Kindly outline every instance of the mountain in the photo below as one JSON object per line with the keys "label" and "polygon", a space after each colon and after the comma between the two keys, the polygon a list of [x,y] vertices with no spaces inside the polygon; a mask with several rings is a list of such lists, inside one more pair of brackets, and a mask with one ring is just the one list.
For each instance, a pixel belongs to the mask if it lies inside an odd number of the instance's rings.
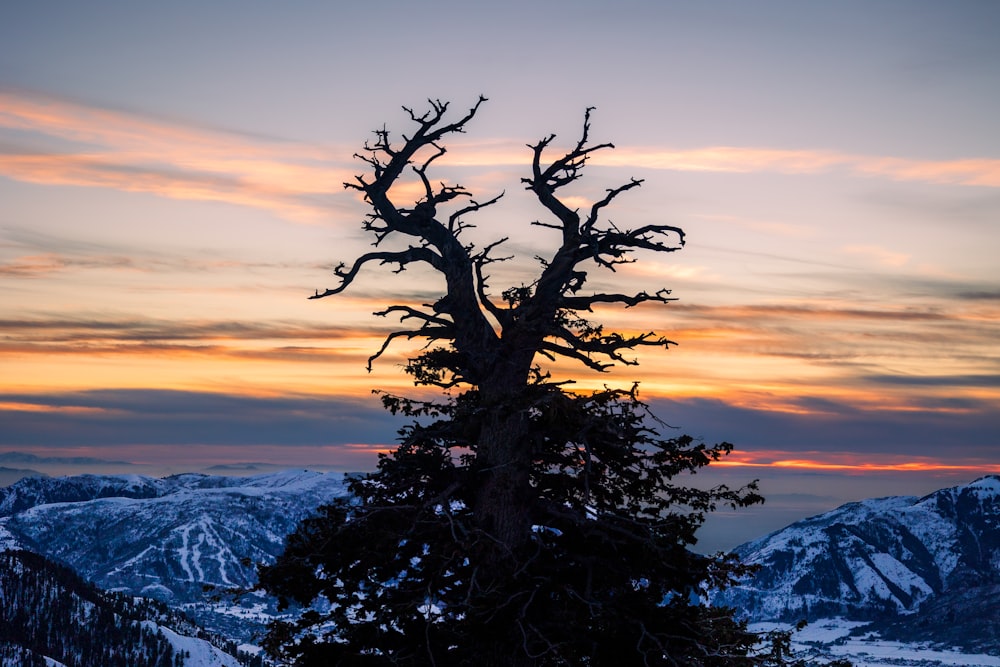
{"label": "mountain", "polygon": [[[256,562],[271,562],[283,549],[286,535],[318,506],[347,493],[342,474],[298,470],[242,477],[189,474],[160,478],[126,475],[26,478],[0,491],[0,548],[28,549],[62,562],[102,588],[155,598],[181,610],[211,631],[244,643],[279,613],[271,600],[258,594],[230,595],[229,589],[248,589],[256,582]],[[939,491],[924,497],[890,497],[853,503],[797,523],[736,549],[743,561],[761,568],[741,583],[713,597],[713,603],[734,606],[755,622],[843,617],[855,621],[856,632],[876,632],[886,640],[929,642],[981,652],[996,651],[1000,644],[1000,476],[986,476],[968,485]],[[0,667],[31,662],[8,661],[0,640]]]}
{"label": "mountain", "polygon": [[0,665],[102,667],[239,667],[239,661],[202,638],[194,636],[199,630],[190,622],[158,603],[103,591],[85,582],[71,570],[29,552],[7,551],[0,554]]}
{"label": "mountain", "polygon": [[95,465],[106,465],[110,464],[119,465],[134,465],[125,461],[108,460],[89,457],[43,457],[28,453],[15,451],[9,451],[0,453],[0,463],[39,464],[45,463],[52,464]]}
{"label": "mountain", "polygon": [[80,502],[109,497],[136,498],[150,498],[157,497],[169,492],[175,485],[165,480],[134,475],[118,476],[82,475],[78,476],[53,478],[35,477],[23,479],[10,486],[0,489],[0,517],[9,516],[36,506],[48,504]]}
{"label": "mountain", "polygon": [[44,473],[31,469],[11,468],[0,466],[0,487],[4,487],[13,483],[25,477],[42,477],[46,476]]}
{"label": "mountain", "polygon": [[228,593],[233,589],[249,589],[256,581],[256,562],[271,562],[284,548],[285,536],[320,505],[346,493],[342,474],[298,470],[246,477],[231,477],[191,474],[155,478],[132,475],[89,475],[55,478],[27,478],[0,490],[0,548],[27,549],[68,565],[85,578],[106,589],[157,599],[185,612],[209,630],[245,642],[277,612],[272,601],[254,592],[237,597]]}
{"label": "mountain", "polygon": [[790,621],[834,617],[868,621],[884,636],[903,640],[933,638],[938,642],[971,650],[998,650],[1000,641],[1000,476],[986,476],[964,486],[944,489],[923,497],[888,497],[847,504],[828,513],[806,519],[734,550],[744,563],[760,567],[744,581],[712,598],[714,603],[735,607],[752,621]]}

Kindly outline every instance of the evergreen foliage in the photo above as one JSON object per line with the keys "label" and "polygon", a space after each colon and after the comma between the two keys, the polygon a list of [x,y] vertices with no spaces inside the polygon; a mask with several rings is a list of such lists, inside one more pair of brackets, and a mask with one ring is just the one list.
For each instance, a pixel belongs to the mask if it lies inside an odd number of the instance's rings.
{"label": "evergreen foliage", "polygon": [[752,489],[703,491],[676,483],[678,476],[696,471],[731,450],[729,443],[708,447],[686,436],[663,438],[649,426],[649,416],[633,390],[578,395],[547,385],[536,385],[522,407],[531,413],[533,462],[530,475],[532,538],[521,552],[508,554],[518,566],[504,579],[482,570],[496,540],[475,521],[477,397],[472,391],[447,404],[431,405],[385,397],[391,408],[436,419],[404,428],[402,445],[391,455],[381,456],[377,472],[352,480],[353,498],[324,507],[320,515],[302,523],[276,565],[261,569],[261,584],[281,597],[307,604],[319,598],[331,603],[324,612],[307,612],[297,623],[272,626],[269,648],[304,665],[371,664],[444,665],[473,664],[481,657],[485,639],[543,665],[731,665],[758,640],[733,619],[729,610],[706,607],[701,601],[706,586],[722,585],[741,570],[731,558],[699,556],[688,549],[705,514],[720,505],[743,506],[760,500]]}

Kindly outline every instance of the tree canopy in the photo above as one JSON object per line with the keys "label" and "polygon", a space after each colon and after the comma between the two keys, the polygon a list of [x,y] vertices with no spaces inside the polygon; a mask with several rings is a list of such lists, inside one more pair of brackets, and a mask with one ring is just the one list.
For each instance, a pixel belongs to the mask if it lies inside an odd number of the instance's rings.
{"label": "tree canopy", "polygon": [[[367,171],[345,186],[362,194],[371,211],[363,223],[376,248],[334,269],[338,284],[311,297],[322,298],[343,292],[369,266],[429,265],[443,280],[442,294],[433,304],[392,304],[377,315],[399,317],[401,324],[372,356],[369,366],[397,339],[425,339],[428,345],[405,367],[416,383],[446,389],[440,400],[418,400],[382,393],[386,409],[412,417],[394,453],[380,457],[376,472],[350,479],[351,498],[331,504],[300,525],[275,565],[261,568],[261,586],[285,601],[310,607],[293,621],[272,625],[268,648],[299,665],[763,665],[750,649],[758,639],[728,611],[703,604],[705,588],[724,585],[743,570],[730,556],[701,556],[690,549],[705,515],[721,505],[740,507],[762,501],[754,486],[701,490],[680,480],[730,452],[730,443],[707,445],[659,423],[640,399],[636,385],[577,394],[549,375],[544,360],[569,359],[600,373],[614,364],[636,364],[630,353],[641,347],[668,347],[674,342],[654,332],[620,333],[592,320],[595,307],[666,304],[674,299],[666,288],[626,293],[587,290],[588,274],[635,261],[640,253],[672,253],[684,245],[684,231],[670,224],[622,227],[606,220],[605,209],[643,181],[630,179],[582,209],[568,205],[563,189],[580,178],[591,154],[614,146],[590,141],[592,108],[586,110],[580,139],[557,158],[548,158],[554,134],[529,145],[530,174],[521,180],[548,216],[534,224],[557,231],[558,247],[538,256],[539,271],[531,280],[494,294],[487,274],[506,238],[477,247],[465,238],[474,214],[501,201],[502,194],[481,201],[460,184],[433,184],[428,171],[446,152],[444,140],[465,130],[486,100],[481,97],[468,112],[448,121],[449,104],[432,100],[425,114],[406,109],[415,128],[396,143],[384,127],[358,156]],[[400,201],[392,188],[409,168],[422,188],[418,201]]]}

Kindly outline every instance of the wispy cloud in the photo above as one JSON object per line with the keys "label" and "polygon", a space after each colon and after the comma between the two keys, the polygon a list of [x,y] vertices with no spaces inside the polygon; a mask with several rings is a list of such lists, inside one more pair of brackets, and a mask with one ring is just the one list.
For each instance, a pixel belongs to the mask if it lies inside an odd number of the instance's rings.
{"label": "wispy cloud", "polygon": [[890,250],[880,247],[872,245],[850,245],[843,248],[846,253],[859,256],[871,258],[877,263],[892,268],[899,268],[906,264],[910,259],[910,255]]}
{"label": "wispy cloud", "polygon": [[[108,188],[188,200],[225,202],[267,210],[289,220],[315,222],[329,219],[329,193],[338,191],[343,182],[352,180],[359,167],[349,159],[357,147],[329,147],[278,141],[202,128],[16,91],[0,91],[0,128],[10,136],[0,146],[0,175],[32,183]],[[909,181],[1000,188],[1000,159],[964,158],[949,160],[917,160],[886,156],[853,155],[830,150],[796,150],[724,146],[677,150],[653,147],[626,146],[593,154],[594,165],[685,171],[745,173],[817,174],[840,170],[860,176]],[[479,167],[524,166],[530,157],[521,141],[457,142],[440,163],[454,167]],[[346,206],[353,205],[350,197],[338,199]]]}
{"label": "wispy cloud", "polygon": [[380,335],[378,328],[368,327],[362,329],[332,325],[319,325],[315,323],[277,320],[257,322],[222,320],[179,320],[88,318],[57,317],[53,318],[0,319],[0,328],[8,342],[18,338],[32,342],[56,343],[86,341],[141,342],[139,343],[227,340],[257,341],[262,340],[300,340],[339,341],[350,338]]}
{"label": "wispy cloud", "polygon": [[[938,184],[955,184],[995,188],[1000,186],[1000,159],[974,157],[943,160],[924,160],[884,156],[855,154],[825,149],[780,149],[761,147],[720,146],[684,149],[619,145],[614,149],[591,154],[590,165],[690,172],[809,174],[828,173],[839,170],[859,176],[886,178],[899,181],[913,181]],[[449,153],[448,163],[461,166],[524,165],[531,156],[521,143],[493,141],[483,143],[465,142]],[[553,159],[559,155],[559,148],[554,146],[550,150]]]}
{"label": "wispy cloud", "polygon": [[947,160],[918,160],[894,157],[859,155],[827,150],[780,150],[764,148],[722,146],[678,151],[628,147],[595,155],[593,163],[611,166],[632,166],[669,170],[744,173],[755,172],[774,172],[788,174],[809,174],[824,173],[839,169],[861,176],[878,176],[893,180],[989,187],[1000,187],[1000,159],[966,158]]}
{"label": "wispy cloud", "polygon": [[[200,258],[154,255],[147,253],[124,254],[43,252],[17,256],[5,261],[0,261],[0,277],[13,278],[39,278],[69,271],[82,270],[106,270],[148,273],[180,272],[187,273],[217,272],[227,270],[275,270],[302,269],[302,264],[286,264],[271,262],[252,262],[227,259]],[[318,264],[311,267],[318,272],[324,268]]]}
{"label": "wispy cloud", "polygon": [[9,141],[0,148],[0,173],[13,179],[36,183],[112,188],[130,192],[145,192],[178,199],[220,201],[266,209],[290,219],[311,222],[324,219],[324,208],[309,200],[332,191],[353,174],[343,162],[350,154],[347,150],[333,150],[296,143],[272,141],[192,127],[25,93],[0,92],[0,128],[19,131],[16,144]]}
{"label": "wispy cloud", "polygon": [[834,471],[852,474],[865,474],[874,472],[951,473],[955,472],[981,474],[1000,473],[1000,464],[981,460],[958,462],[922,457],[918,458],[901,456],[889,458],[884,457],[879,461],[872,461],[859,458],[856,453],[846,457],[817,452],[786,451],[788,452],[736,452],[712,465],[730,467],[795,469],[809,471]]}
{"label": "wispy cloud", "polygon": [[[176,446],[195,445],[271,446],[278,448],[312,447],[317,454],[323,454],[326,447],[346,447],[363,450],[371,466],[374,462],[374,448],[392,442],[399,421],[379,408],[376,400],[312,395],[253,396],[205,392],[138,389],[134,390],[100,390],[40,395],[0,394],[0,410],[4,425],[0,432],[0,447],[19,447],[40,444],[56,447],[97,445],[103,446],[157,445],[170,448],[176,457]],[[245,451],[232,451],[230,459],[247,456]]]}

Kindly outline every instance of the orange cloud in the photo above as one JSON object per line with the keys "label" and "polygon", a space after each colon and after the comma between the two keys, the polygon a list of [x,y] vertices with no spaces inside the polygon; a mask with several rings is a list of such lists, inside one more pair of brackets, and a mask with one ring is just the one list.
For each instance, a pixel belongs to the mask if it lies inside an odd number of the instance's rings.
{"label": "orange cloud", "polygon": [[322,220],[328,215],[327,207],[308,202],[310,196],[329,194],[353,176],[353,170],[341,161],[350,155],[349,150],[332,150],[287,142],[268,142],[226,133],[202,130],[52,99],[0,92],[0,127],[34,132],[66,142],[63,150],[53,151],[49,145],[45,151],[6,149],[0,156],[0,174],[22,181],[49,184],[112,188],[132,192],[143,192],[179,199],[226,202],[269,210],[292,220],[311,222]]}
{"label": "orange cloud", "polygon": [[[1000,187],[1000,159],[966,158],[947,160],[917,160],[893,157],[850,154],[831,150],[793,150],[751,147],[722,146],[677,150],[654,147],[619,146],[614,149],[593,153],[589,161],[593,165],[661,170],[728,173],[774,172],[785,174],[818,174],[840,169],[861,176],[877,176],[895,180],[988,187]],[[448,154],[447,163],[458,166],[527,165],[531,153],[517,143],[489,142],[464,144]],[[552,147],[552,155],[557,156],[560,149]]]}
{"label": "orange cloud", "polygon": [[830,151],[781,150],[775,149],[731,147],[722,146],[685,150],[665,150],[652,148],[624,147],[611,151],[595,154],[592,160],[594,165],[615,166],[635,166],[644,168],[683,171],[733,172],[743,173],[762,171],[773,171],[792,174],[821,172],[845,163],[849,157]]}
{"label": "orange cloud", "polygon": [[47,413],[52,412],[80,414],[114,414],[116,411],[110,409],[98,407],[65,405],[51,405],[43,403],[11,402],[0,402],[0,412],[43,412]]}
{"label": "orange cloud", "polygon": [[965,159],[938,161],[920,160],[910,160],[888,157],[880,158],[857,158],[851,166],[859,173],[884,176],[895,180],[945,183],[989,187],[1000,187],[1000,160],[988,159]]}
{"label": "orange cloud", "polygon": [[912,472],[916,473],[951,472],[964,472],[981,474],[1000,473],[1000,464],[984,462],[979,460],[966,462],[940,461],[924,457],[918,458],[898,458],[882,456],[880,460],[871,460],[872,456],[868,455],[864,461],[853,459],[856,455],[816,452],[784,452],[780,451],[746,452],[736,450],[726,457],[711,464],[721,466],[757,468],[778,468],[841,472],[861,474],[875,472]]}
{"label": "orange cloud", "polygon": [[857,175],[886,177],[893,180],[989,187],[1000,187],[1000,159],[914,160],[892,157],[856,155],[824,150],[783,150],[736,147],[720,147],[675,151],[626,147],[621,149],[595,154],[592,163],[609,166],[634,166],[653,169],[742,173],[768,171],[789,174],[805,174],[824,173],[836,169],[845,169]]}

